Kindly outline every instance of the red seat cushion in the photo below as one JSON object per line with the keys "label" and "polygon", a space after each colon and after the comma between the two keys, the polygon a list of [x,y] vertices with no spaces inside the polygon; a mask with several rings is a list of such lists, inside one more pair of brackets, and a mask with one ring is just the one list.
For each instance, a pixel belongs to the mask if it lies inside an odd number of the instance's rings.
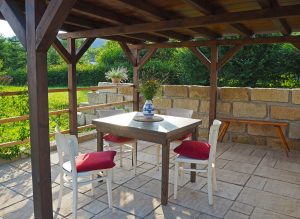
{"label": "red seat cushion", "polygon": [[188,138],[192,137],[192,133],[189,133],[180,138],[178,140],[182,141]]}
{"label": "red seat cushion", "polygon": [[106,151],[102,152],[94,152],[90,153],[82,154],[77,157],[76,158],[75,163],[76,161],[76,166],[77,172],[91,171],[96,170],[113,168],[115,165],[114,160],[115,154],[116,156],[116,151]]}
{"label": "red seat cushion", "polygon": [[133,139],[124,137],[122,137],[112,134],[108,134],[104,136],[103,139],[107,141],[118,143],[122,143],[130,141],[134,140]]}
{"label": "red seat cushion", "polygon": [[174,149],[174,152],[186,157],[203,160],[207,160],[209,158],[210,146],[208,143],[199,141],[191,141],[187,140],[189,141],[183,141],[181,145],[180,145]]}

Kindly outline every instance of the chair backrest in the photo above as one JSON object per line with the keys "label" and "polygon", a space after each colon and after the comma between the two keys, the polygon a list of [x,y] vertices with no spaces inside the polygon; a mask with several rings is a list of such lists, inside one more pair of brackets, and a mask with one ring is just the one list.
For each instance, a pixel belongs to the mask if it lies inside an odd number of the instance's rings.
{"label": "chair backrest", "polygon": [[167,108],[166,114],[172,116],[176,116],[180,117],[191,118],[193,114],[193,110],[186,109],[180,108],[169,108],[168,110]]}
{"label": "chair backrest", "polygon": [[209,137],[209,141],[210,147],[211,145],[210,150],[209,163],[213,163],[215,162],[216,150],[218,138],[219,129],[221,125],[221,121],[217,120],[214,120],[213,123],[210,128]]}
{"label": "chair backrest", "polygon": [[102,118],[115,115],[125,113],[125,110],[123,109],[116,109],[112,110],[96,110],[97,114],[98,117],[101,118]]}
{"label": "chair backrest", "polygon": [[74,135],[66,134],[62,134],[57,126],[55,129],[55,137],[57,148],[58,153],[59,157],[59,162],[61,166],[62,166],[64,162],[68,160],[69,161],[71,162],[72,170],[76,170],[75,166],[76,166],[75,162],[75,158],[78,154],[78,141],[76,136]]}

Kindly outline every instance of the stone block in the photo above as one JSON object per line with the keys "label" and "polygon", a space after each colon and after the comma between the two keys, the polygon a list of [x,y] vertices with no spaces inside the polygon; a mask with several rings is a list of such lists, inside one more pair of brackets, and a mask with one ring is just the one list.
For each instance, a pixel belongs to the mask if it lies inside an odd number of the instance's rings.
{"label": "stone block", "polygon": [[272,126],[263,125],[259,125],[249,124],[248,127],[248,134],[252,135],[267,136],[273,137],[277,136],[275,128]]}
{"label": "stone block", "polygon": [[164,89],[164,96],[173,97],[188,97],[188,87],[183,85],[165,85],[163,91]]}
{"label": "stone block", "polygon": [[300,89],[293,89],[292,92],[292,103],[295,104],[300,104]]}
{"label": "stone block", "polygon": [[131,95],[124,95],[124,101],[133,101],[133,96]]}
{"label": "stone block", "polygon": [[267,106],[266,104],[256,103],[235,102],[233,104],[233,116],[236,117],[241,117],[260,118],[265,118],[267,115]]}
{"label": "stone block", "polygon": [[[95,109],[91,109],[82,111],[80,111],[86,114],[95,114]],[[79,107],[89,106],[92,105],[87,102],[81,102],[79,105]]]}
{"label": "stone block", "polygon": [[240,123],[230,123],[230,125],[228,129],[229,132],[244,133],[246,129],[246,124]]}
{"label": "stone block", "polygon": [[294,107],[276,106],[271,106],[271,118],[275,119],[279,119],[296,120],[300,120],[300,107]]}
{"label": "stone block", "polygon": [[85,116],[86,124],[87,125],[92,124],[92,120],[95,119],[99,118],[95,115],[86,114]]}
{"label": "stone block", "polygon": [[267,137],[266,142],[267,140],[266,145],[272,148],[278,149],[282,147],[282,145],[278,137]]}
{"label": "stone block", "polygon": [[292,122],[294,123],[290,123],[289,126],[289,138],[296,139],[300,139],[300,122]]}
{"label": "stone block", "polygon": [[251,100],[265,101],[280,102],[288,102],[289,96],[289,91],[288,89],[284,89],[266,88],[256,88],[251,90]]}
{"label": "stone block", "polygon": [[164,98],[156,98],[153,100],[153,104],[155,108],[160,109],[165,109],[172,108],[172,99]]}
{"label": "stone block", "polygon": [[124,96],[120,94],[117,94],[107,93],[107,103],[120,102],[122,102],[124,100]]}
{"label": "stone block", "polygon": [[224,87],[220,89],[220,99],[223,100],[227,100],[236,101],[238,100],[247,101],[249,100],[249,96],[248,91],[249,93],[249,88],[238,88],[228,87]]}
{"label": "stone block", "polygon": [[194,111],[198,111],[199,104],[199,100],[187,99],[174,99],[173,102],[173,107],[175,108],[179,108],[190,109]]}
{"label": "stone block", "polygon": [[210,87],[208,86],[191,86],[187,87],[189,88],[189,97],[191,98],[198,99],[202,99],[206,100],[210,99]]}
{"label": "stone block", "polygon": [[79,126],[81,126],[85,125],[85,114],[82,112],[77,112],[77,122]]}
{"label": "stone block", "polygon": [[105,89],[105,87],[110,86],[114,86],[116,85],[110,82],[100,82],[99,81],[98,86],[102,88],[100,89],[96,92],[103,93],[107,93],[105,92],[110,93],[117,93],[117,88],[109,88]]}
{"label": "stone block", "polygon": [[199,126],[199,128],[204,128],[208,129],[209,127],[209,118],[208,116],[200,118],[198,118],[202,120],[202,125]]}
{"label": "stone block", "polygon": [[249,143],[249,137],[247,135],[243,135],[235,133],[231,133],[231,141],[233,142],[247,144]]}
{"label": "stone block", "polygon": [[89,104],[97,104],[106,103],[107,97],[106,93],[100,93],[92,92],[88,92],[87,97],[88,95],[88,100]]}
{"label": "stone block", "polygon": [[124,87],[120,86],[122,87],[118,87],[118,93],[120,94],[129,95],[133,95],[133,87]]}
{"label": "stone block", "polygon": [[229,115],[231,111],[231,103],[227,103],[219,102],[217,104],[217,113],[220,114],[224,114]]}
{"label": "stone block", "polygon": [[198,130],[198,134],[201,139],[208,139],[209,133],[208,129],[206,128],[199,128]]}
{"label": "stone block", "polygon": [[200,110],[198,110],[202,113],[209,113],[210,106],[210,102],[208,101],[202,100],[200,103]]}

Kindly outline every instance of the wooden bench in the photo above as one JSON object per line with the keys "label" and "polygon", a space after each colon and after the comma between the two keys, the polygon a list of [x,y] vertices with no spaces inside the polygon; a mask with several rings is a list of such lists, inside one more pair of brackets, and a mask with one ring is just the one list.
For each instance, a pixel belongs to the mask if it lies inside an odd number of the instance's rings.
{"label": "wooden bench", "polygon": [[238,123],[242,123],[258,125],[266,125],[273,126],[282,144],[282,147],[288,157],[288,153],[290,150],[284,135],[282,129],[282,127],[284,127],[288,126],[288,123],[284,122],[274,122],[270,121],[254,120],[250,120],[231,118],[220,118],[222,119],[218,119],[223,122],[223,125],[221,129],[218,137],[218,141],[222,141],[225,135],[227,130],[229,127],[231,122]]}

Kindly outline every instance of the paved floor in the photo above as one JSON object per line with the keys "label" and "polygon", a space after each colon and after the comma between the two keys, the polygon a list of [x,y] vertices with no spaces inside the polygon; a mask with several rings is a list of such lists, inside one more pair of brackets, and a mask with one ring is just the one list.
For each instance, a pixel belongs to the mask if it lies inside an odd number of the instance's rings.
{"label": "paved floor", "polygon": [[[155,169],[155,158],[156,148],[153,144],[145,142],[139,142],[138,161],[138,174],[134,176],[131,165],[131,153],[125,153],[124,168],[117,167],[114,173],[113,196],[113,210],[108,209],[105,184],[98,185],[95,191],[96,195],[91,197],[90,186],[80,187],[78,213],[80,218],[107,218],[111,219],[132,218],[165,218],[169,219],[176,218],[187,218],[210,219],[216,218],[237,219],[285,219],[300,218],[300,151],[291,151],[289,159],[279,150],[250,145],[236,144],[219,144],[217,151],[217,176],[219,191],[214,194],[214,206],[208,206],[206,178],[205,174],[198,175],[196,183],[189,183],[187,174],[179,190],[177,200],[173,200],[173,161],[174,153],[171,153],[170,176],[170,196],[168,206],[160,206],[160,172]],[[33,218],[32,186],[31,181],[31,166],[29,158],[0,166],[0,217],[10,219],[22,219]],[[57,204],[59,173],[57,153],[51,153],[53,191],[53,200],[54,210]],[[63,205],[56,218],[71,218],[71,205],[72,197],[70,189],[65,189],[63,200]],[[81,152],[93,151],[96,146],[95,140],[80,144]]]}

